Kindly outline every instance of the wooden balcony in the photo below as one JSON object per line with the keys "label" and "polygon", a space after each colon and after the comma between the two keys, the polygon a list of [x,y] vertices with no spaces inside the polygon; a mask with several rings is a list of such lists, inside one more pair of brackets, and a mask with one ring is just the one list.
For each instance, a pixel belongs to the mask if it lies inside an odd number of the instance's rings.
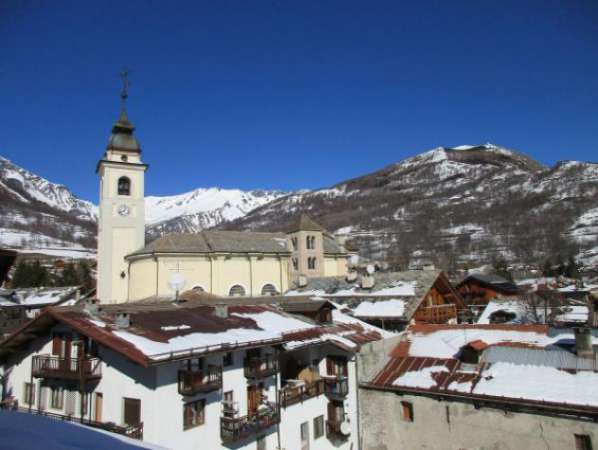
{"label": "wooden balcony", "polygon": [[65,358],[56,356],[44,355],[38,355],[32,357],[32,376],[38,378],[42,378],[66,380],[79,380],[83,378],[86,380],[97,380],[101,378],[101,361],[97,358],[82,359],[74,358]]}
{"label": "wooden balcony", "polygon": [[285,408],[294,404],[301,403],[309,399],[323,394],[325,389],[325,379],[320,379],[313,382],[295,386],[289,385],[282,388],[280,392],[280,405]]}
{"label": "wooden balcony", "polygon": [[276,374],[279,369],[278,359],[272,355],[267,356],[246,358],[244,362],[244,369],[245,377],[250,379],[263,378]]}
{"label": "wooden balcony", "polygon": [[210,365],[204,370],[179,370],[178,375],[178,390],[181,395],[189,396],[201,393],[206,393],[220,389],[222,385],[222,366]]}
{"label": "wooden balcony", "polygon": [[256,435],[266,430],[272,426],[280,422],[280,415],[278,407],[275,403],[269,403],[261,406],[257,413],[251,415],[239,417],[234,417],[225,410],[221,419],[221,438],[224,444],[229,444],[238,442]]}
{"label": "wooden balcony", "polygon": [[420,322],[436,324],[442,324],[447,322],[452,319],[457,319],[457,315],[456,306],[453,304],[446,304],[442,305],[423,307],[418,308],[414,316],[415,322]]}
{"label": "wooden balcony", "polygon": [[349,389],[348,378],[346,377],[324,377],[325,383],[325,393],[328,398],[332,400],[343,400],[348,394]]}

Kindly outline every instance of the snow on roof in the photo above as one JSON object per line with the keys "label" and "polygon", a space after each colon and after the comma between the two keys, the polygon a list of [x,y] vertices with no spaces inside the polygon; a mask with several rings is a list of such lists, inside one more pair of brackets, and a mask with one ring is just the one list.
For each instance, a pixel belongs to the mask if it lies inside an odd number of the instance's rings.
{"label": "snow on roof", "polygon": [[76,291],[77,287],[61,287],[59,288],[41,288],[19,289],[15,291],[19,304],[27,306],[53,305]]}
{"label": "snow on roof", "polygon": [[388,299],[390,300],[376,301],[377,302],[364,301],[358,304],[353,311],[353,315],[357,317],[361,317],[365,318],[370,317],[386,317],[391,318],[402,317],[405,311],[406,301],[399,299]]}
{"label": "snow on roof", "polygon": [[[246,345],[253,342],[283,340],[283,334],[313,328],[317,326],[275,311],[257,307],[253,313],[237,313],[231,312],[232,316],[250,320],[249,326],[236,326],[217,332],[198,332],[196,326],[194,331],[187,334],[182,334],[168,339],[164,342],[148,338],[126,330],[115,330],[111,332],[121,339],[133,345],[145,355],[156,360],[167,358],[172,354],[182,353],[191,349],[208,348],[212,350],[221,347],[231,345]],[[162,331],[172,331],[185,332],[192,329],[191,325],[180,324],[161,326]]]}
{"label": "snow on roof", "polygon": [[[539,407],[547,407],[546,402],[568,407],[598,407],[598,373],[595,359],[580,358],[559,344],[571,345],[574,341],[573,330],[551,329],[545,325],[414,325],[404,333],[403,339],[390,354],[391,358],[383,369],[374,378],[370,384],[382,388],[408,388],[428,390],[436,393],[449,392],[488,397],[492,399],[539,402]],[[480,359],[478,364],[463,363],[459,358],[462,347],[479,342]],[[598,345],[598,338],[593,336],[593,343]]]}
{"label": "snow on roof", "polygon": [[[480,340],[489,345],[498,344],[512,343],[543,347],[553,344],[563,339],[574,339],[573,333],[564,333],[551,337],[547,335],[548,327],[531,325],[518,327],[514,325],[501,327],[496,325],[477,326],[449,326],[445,328],[441,327],[437,331],[427,332],[426,327],[420,327],[425,332],[409,332],[408,337],[411,344],[409,351],[409,356],[437,358],[451,358],[456,357],[462,347],[473,341]],[[410,327],[413,329],[418,327]]]}
{"label": "snow on roof", "polygon": [[332,310],[332,318],[334,323],[347,324],[356,324],[361,326],[365,330],[378,332],[383,338],[388,338],[392,337],[396,335],[396,333],[385,330],[382,329],[344,313],[342,305],[332,303],[337,309]]}
{"label": "snow on roof", "polygon": [[43,442],[42,448],[66,450],[134,450],[138,449],[167,450],[166,448],[72,422],[61,421],[47,417],[26,413],[10,411],[0,411],[0,448],[7,449],[38,450]]}

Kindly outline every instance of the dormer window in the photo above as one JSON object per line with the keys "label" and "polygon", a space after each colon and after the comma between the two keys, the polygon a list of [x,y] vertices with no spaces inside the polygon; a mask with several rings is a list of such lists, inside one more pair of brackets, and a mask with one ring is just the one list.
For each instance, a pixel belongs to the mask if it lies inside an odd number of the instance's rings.
{"label": "dormer window", "polygon": [[125,176],[119,178],[118,183],[118,195],[122,195],[129,196],[130,194],[130,187],[131,183],[129,178]]}

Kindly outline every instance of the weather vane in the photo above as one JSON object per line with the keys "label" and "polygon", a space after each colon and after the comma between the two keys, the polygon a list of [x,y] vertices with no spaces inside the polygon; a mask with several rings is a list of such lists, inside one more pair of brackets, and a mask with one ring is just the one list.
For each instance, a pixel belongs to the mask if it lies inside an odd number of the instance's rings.
{"label": "weather vane", "polygon": [[128,97],[128,90],[130,82],[129,81],[128,76],[129,72],[127,68],[124,68],[120,73],[120,75],[123,81],[123,87],[120,95],[124,105],[124,103]]}

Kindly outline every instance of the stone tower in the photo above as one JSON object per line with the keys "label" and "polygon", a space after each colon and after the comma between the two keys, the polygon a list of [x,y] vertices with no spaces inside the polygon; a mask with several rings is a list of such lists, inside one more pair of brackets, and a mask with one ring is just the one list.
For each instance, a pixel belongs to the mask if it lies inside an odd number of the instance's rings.
{"label": "stone tower", "polygon": [[128,119],[126,108],[127,89],[128,85],[125,72],[120,117],[113,127],[107,147],[102,159],[98,162],[96,171],[100,178],[100,194],[98,232],[98,272],[97,295],[101,303],[116,303],[128,301],[128,268],[124,258],[128,254],[143,247],[145,242],[144,209],[144,175],[148,166],[141,161],[141,149],[137,139],[133,136],[134,126]]}
{"label": "stone tower", "polygon": [[301,214],[291,225],[287,231],[287,237],[292,251],[290,269],[292,279],[295,280],[301,275],[308,277],[318,277],[324,275],[324,250],[323,235],[325,230],[318,224],[305,214]]}

